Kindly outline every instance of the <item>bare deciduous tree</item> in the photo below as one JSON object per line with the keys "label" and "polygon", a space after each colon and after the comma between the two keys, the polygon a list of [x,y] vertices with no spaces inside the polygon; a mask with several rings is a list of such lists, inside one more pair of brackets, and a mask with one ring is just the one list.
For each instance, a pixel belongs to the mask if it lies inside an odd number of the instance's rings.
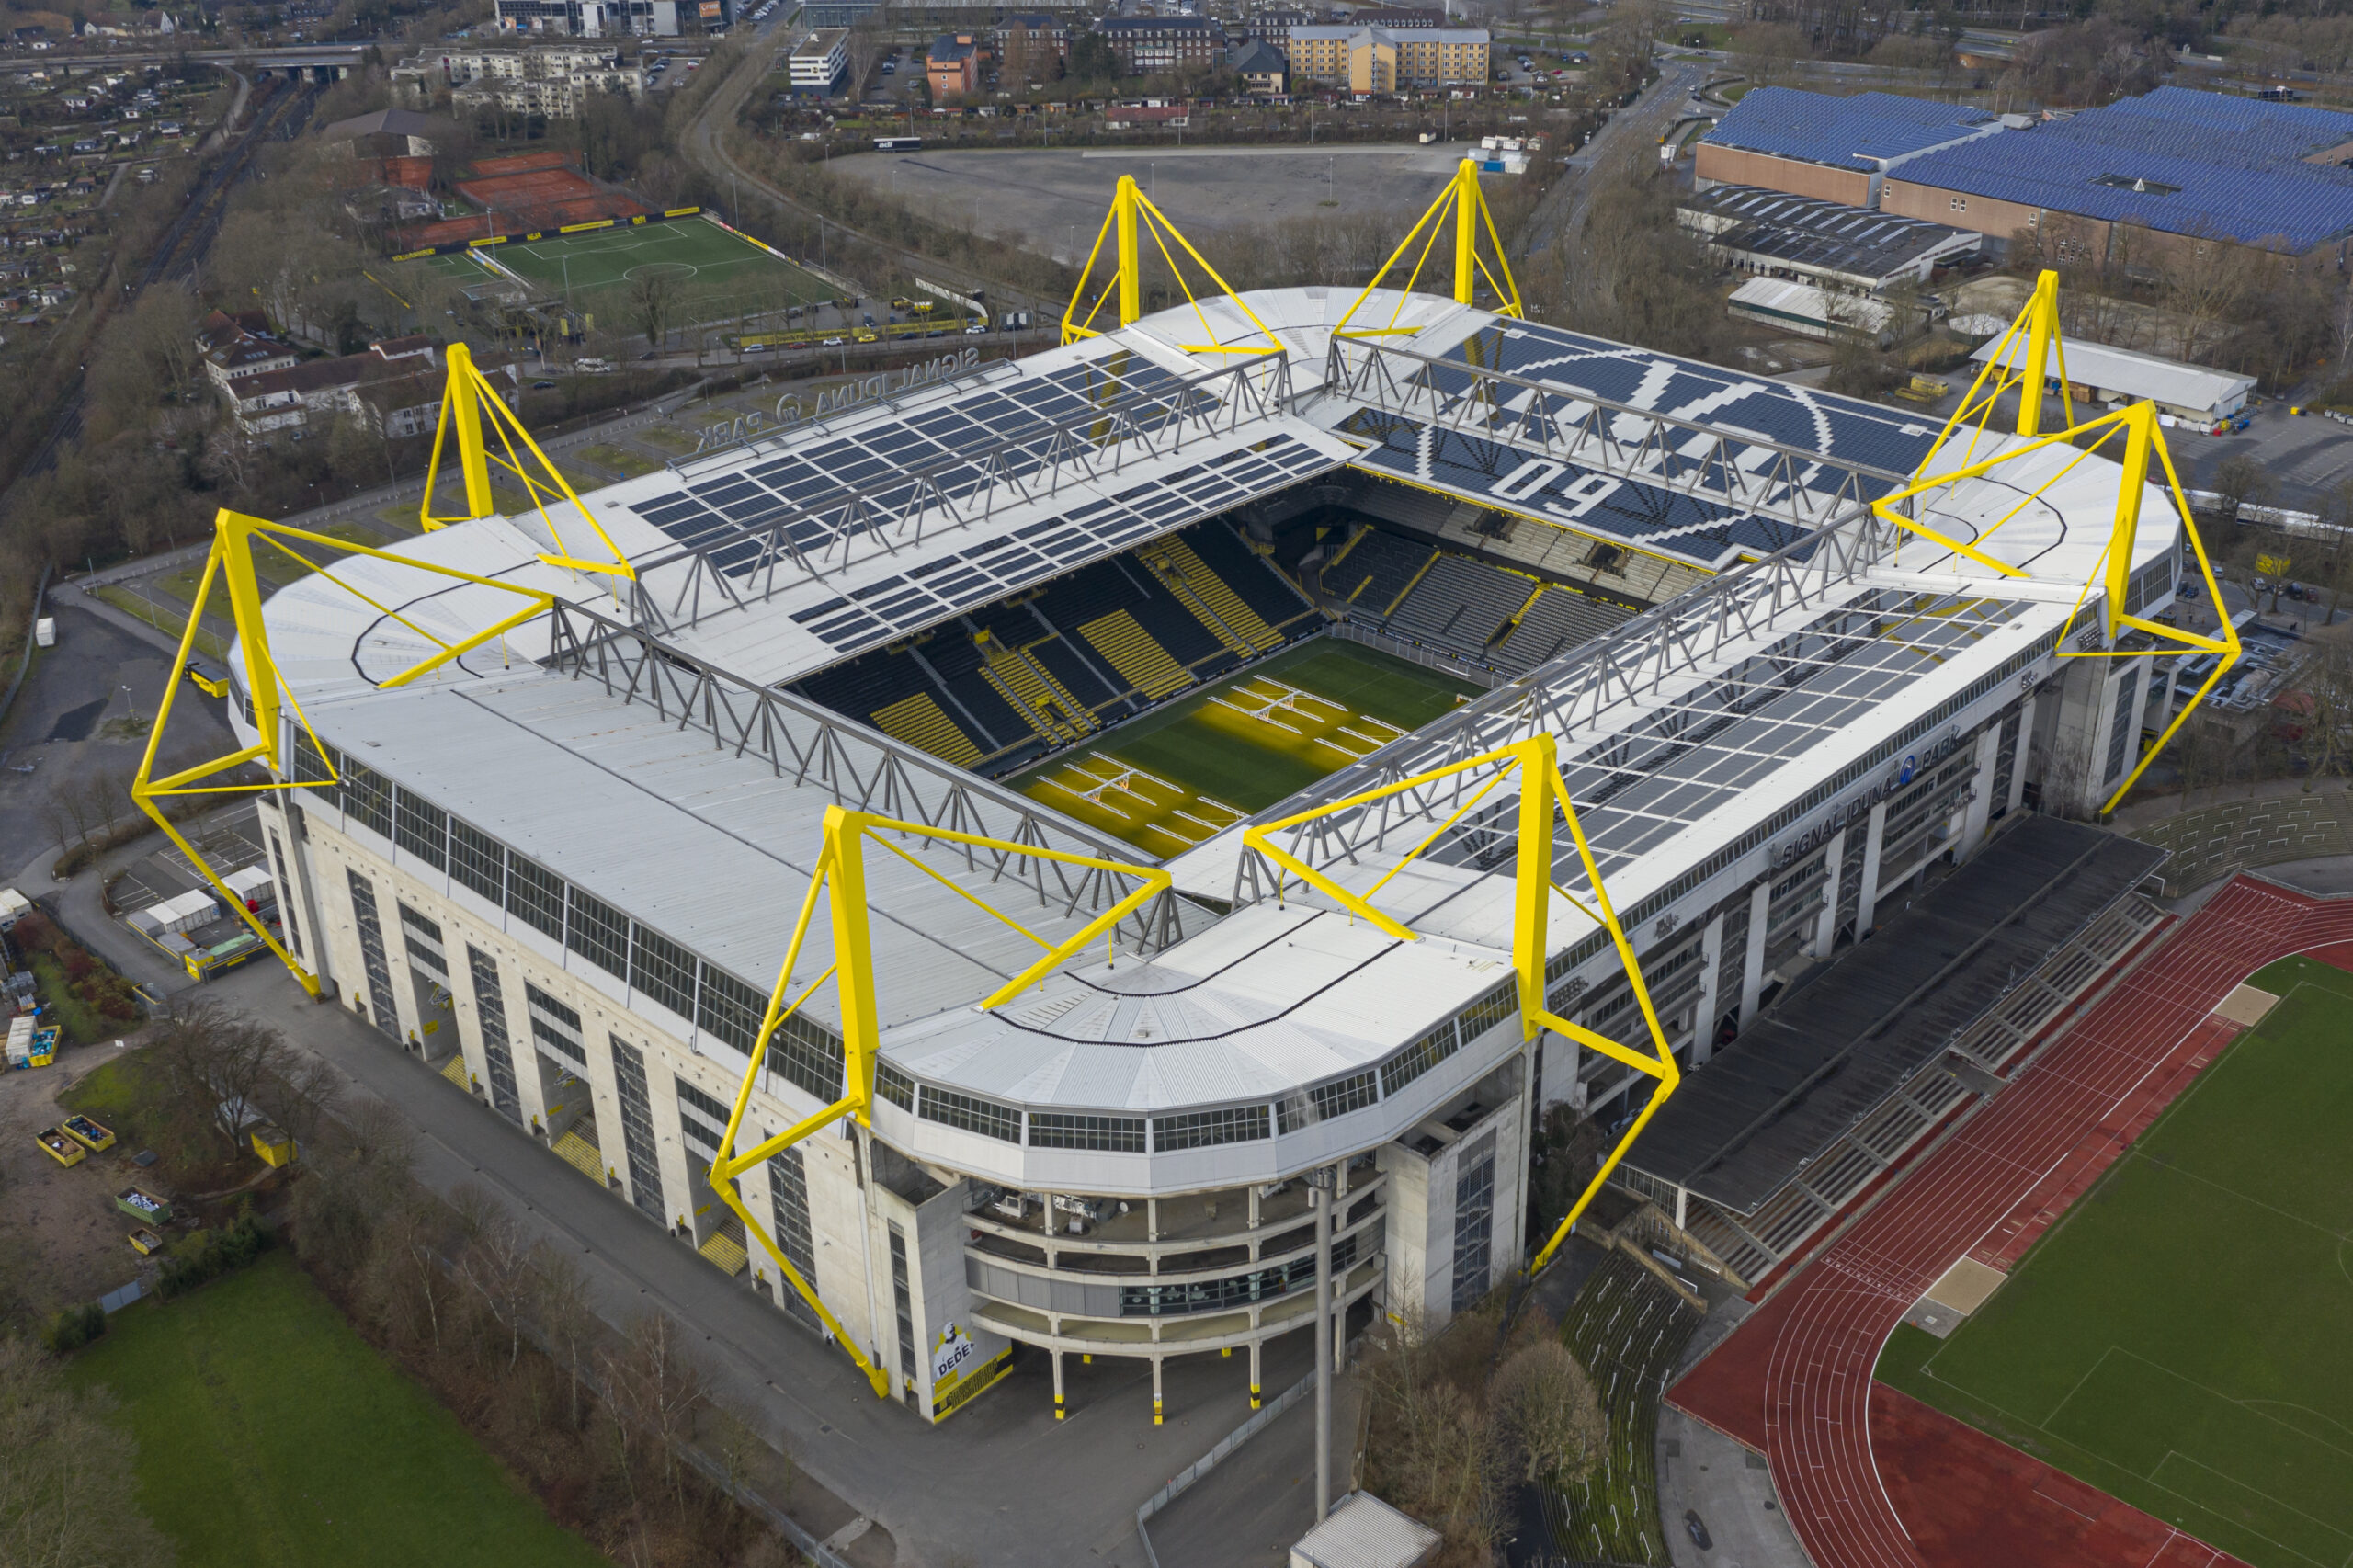
{"label": "bare deciduous tree", "polygon": [[1585,1369],[1558,1339],[1548,1336],[1523,1346],[1506,1360],[1496,1376],[1492,1396],[1505,1429],[1520,1451],[1527,1481],[1562,1483],[1585,1475],[1602,1451],[1608,1432],[1601,1402]]}
{"label": "bare deciduous tree", "polygon": [[61,1365],[26,1337],[0,1337],[0,1568],[41,1568],[97,1562],[134,1568],[168,1563],[174,1555],[167,1541],[137,1508],[134,1443],[127,1431],[106,1418],[109,1402],[102,1392],[75,1392],[66,1385]]}

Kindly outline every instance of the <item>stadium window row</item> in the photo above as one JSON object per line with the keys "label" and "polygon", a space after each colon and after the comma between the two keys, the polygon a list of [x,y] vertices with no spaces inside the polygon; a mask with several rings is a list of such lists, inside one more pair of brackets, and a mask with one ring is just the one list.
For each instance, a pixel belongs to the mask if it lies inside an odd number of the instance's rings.
{"label": "stadium window row", "polygon": [[[397,846],[390,827],[394,819],[443,824],[445,837],[405,849],[644,997],[741,1053],[748,1053],[766,1011],[767,994],[434,805],[327,746],[324,753],[299,729],[294,741],[292,780],[321,801]],[[1313,1086],[1272,1105],[1263,1102],[1145,1118],[1097,1112],[1040,1112],[922,1082],[888,1061],[877,1063],[877,1097],[925,1119],[1031,1148],[1131,1153],[1159,1153],[1267,1140],[1379,1104],[1489,1030],[1517,1022],[1516,982],[1506,981],[1381,1062]],[[846,1057],[839,1034],[798,1012],[770,1040],[769,1068],[823,1102],[840,1098],[846,1080]],[[585,1074],[582,1020],[577,1011],[529,983],[525,987],[533,1036],[544,1049]],[[415,915],[438,944],[440,926]]]}

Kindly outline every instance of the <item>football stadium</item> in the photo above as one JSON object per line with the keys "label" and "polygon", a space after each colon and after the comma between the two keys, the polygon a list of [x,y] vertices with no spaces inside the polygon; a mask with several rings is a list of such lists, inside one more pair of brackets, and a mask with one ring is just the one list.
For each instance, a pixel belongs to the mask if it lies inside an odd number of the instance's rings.
{"label": "football stadium", "polygon": [[[1222,290],[1143,312],[1139,267],[1165,223],[1126,180],[1059,347],[916,385],[576,498],[551,477],[526,512],[492,514],[489,470],[532,477],[535,449],[460,362],[442,417],[467,475],[467,506],[444,527],[259,594],[252,555],[310,549],[296,529],[224,514],[210,568],[238,616],[232,718],[275,787],[258,794],[289,967],[677,1238],[680,1267],[733,1271],[927,1420],[950,1416],[1024,1357],[1081,1356],[1142,1358],[1168,1358],[1224,1353],[1256,1393],[1269,1340],[1381,1312],[1439,1324],[1553,1253],[1574,1215],[1529,1214],[1530,1139],[1547,1109],[1565,1103],[1610,1134],[1604,1181],[1654,1202],[1704,1266],[1753,1283],[1936,1121],[1952,1044],[1995,1029],[2034,977],[2123,939],[2155,852],[2079,824],[2134,779],[2236,645],[2177,633],[2162,615],[2201,556],[2150,410],[2046,413],[1995,369],[1950,425],[1525,320],[1506,270],[1478,245],[1473,173],[1424,219],[1454,235],[1452,288]],[[2056,353],[2053,277],[2012,331]],[[142,801],[205,785],[202,770],[141,781]]]}

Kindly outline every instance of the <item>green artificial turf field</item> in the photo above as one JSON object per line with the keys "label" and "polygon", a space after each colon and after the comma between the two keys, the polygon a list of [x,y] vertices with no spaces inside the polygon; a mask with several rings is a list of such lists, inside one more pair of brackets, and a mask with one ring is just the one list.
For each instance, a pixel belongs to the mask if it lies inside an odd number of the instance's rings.
{"label": "green artificial turf field", "polygon": [[[1331,773],[1399,732],[1411,731],[1441,715],[1478,688],[1376,651],[1325,637],[1280,652],[1240,675],[1188,695],[1108,733],[1099,744],[1050,761],[1017,780],[1026,793],[1157,855],[1169,855]],[[1249,707],[1279,696],[1287,687],[1309,699],[1264,720],[1237,710],[1229,702]]]}
{"label": "green artificial turf field", "polygon": [[551,1522],[447,1412],[364,1343],[306,1276],[282,1252],[169,1305],[143,1302],[116,1315],[106,1337],[74,1356],[72,1378],[108,1388],[138,1445],[138,1495],[142,1508],[177,1546],[179,1568],[299,1568],[482,1564],[483,1568],[590,1568],[608,1560]]}
{"label": "green artificial turf field", "polygon": [[495,247],[497,264],[554,293],[568,288],[575,306],[593,298],[610,300],[625,296],[635,280],[657,274],[674,278],[682,298],[703,301],[741,294],[755,296],[762,309],[828,300],[835,291],[816,277],[703,220],[686,219],[642,225],[618,224],[611,228],[533,241],[516,240]]}
{"label": "green artificial turf field", "polygon": [[2301,957],[2268,966],[2250,983],[2282,998],[2264,1022],[2234,1043],[2033,1249],[1986,1305],[1944,1343],[1906,1324],[1892,1337],[1878,1367],[1881,1379],[2261,1568],[2353,1561],[2353,975]]}

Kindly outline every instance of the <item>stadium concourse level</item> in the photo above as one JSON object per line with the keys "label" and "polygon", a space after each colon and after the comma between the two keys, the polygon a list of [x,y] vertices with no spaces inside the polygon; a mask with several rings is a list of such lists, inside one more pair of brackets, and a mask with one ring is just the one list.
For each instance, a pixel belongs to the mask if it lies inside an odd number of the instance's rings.
{"label": "stadium concourse level", "polygon": [[800,694],[961,767],[999,777],[1235,669],[1323,626],[1314,607],[1224,524],[1213,518],[960,616],[930,631],[810,676],[796,685]]}

